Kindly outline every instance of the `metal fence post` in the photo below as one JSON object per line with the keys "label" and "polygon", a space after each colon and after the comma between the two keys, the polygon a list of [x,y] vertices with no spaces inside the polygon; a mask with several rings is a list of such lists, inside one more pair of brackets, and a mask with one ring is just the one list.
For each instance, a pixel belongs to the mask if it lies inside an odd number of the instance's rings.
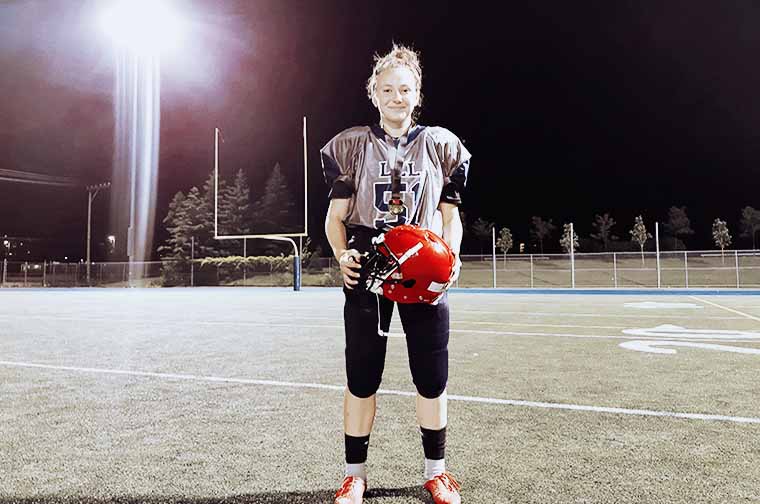
{"label": "metal fence post", "polygon": [[684,261],[685,281],[685,287],[687,288],[689,287],[688,266],[688,260],[687,251],[684,251]]}
{"label": "metal fence post", "polygon": [[740,286],[739,268],[738,255],[738,250],[735,250],[735,258],[736,278],[736,287],[739,288]]}
{"label": "metal fence post", "polygon": [[495,226],[492,229],[492,274],[493,278],[492,283],[493,288],[496,288],[497,283],[496,276],[496,255],[495,251],[496,249]]}
{"label": "metal fence post", "polygon": [[46,268],[47,264],[46,261],[43,261],[43,277],[42,286],[45,287],[47,286],[46,279]]}
{"label": "metal fence post", "polygon": [[28,262],[25,262],[24,265],[24,287],[27,287],[27,278],[28,266]]}
{"label": "metal fence post", "polygon": [[570,251],[571,273],[571,288],[575,288],[575,271],[574,248],[574,232],[573,223],[570,223],[570,242],[569,247]]}
{"label": "metal fence post", "polygon": [[656,257],[657,279],[657,288],[661,288],[661,276],[660,259],[659,236],[659,224],[660,223],[656,222],[656,228],[655,226],[656,234]]}
{"label": "metal fence post", "polygon": [[2,281],[2,286],[4,287],[6,282],[7,276],[7,259],[4,259],[3,262]]}
{"label": "metal fence post", "polygon": [[616,253],[613,252],[613,271],[614,287],[616,288],[618,287],[617,268],[616,257]]}
{"label": "metal fence post", "polygon": [[534,269],[533,258],[533,254],[530,254],[530,287],[534,289]]}
{"label": "metal fence post", "polygon": [[194,236],[192,236],[191,239],[191,261],[190,282],[190,286],[193,287],[194,285]]}
{"label": "metal fence post", "polygon": [[247,259],[246,261],[247,255],[247,240],[245,237],[243,240],[243,259],[244,257],[243,266],[243,285],[245,286],[247,282]]}

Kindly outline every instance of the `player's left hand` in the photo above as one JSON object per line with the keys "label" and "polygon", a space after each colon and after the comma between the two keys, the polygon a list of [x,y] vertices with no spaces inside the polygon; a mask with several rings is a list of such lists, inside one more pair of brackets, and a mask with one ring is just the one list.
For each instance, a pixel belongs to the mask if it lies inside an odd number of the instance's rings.
{"label": "player's left hand", "polygon": [[451,276],[449,282],[450,285],[453,285],[458,280],[460,273],[462,264],[458,254],[455,254],[455,261]]}

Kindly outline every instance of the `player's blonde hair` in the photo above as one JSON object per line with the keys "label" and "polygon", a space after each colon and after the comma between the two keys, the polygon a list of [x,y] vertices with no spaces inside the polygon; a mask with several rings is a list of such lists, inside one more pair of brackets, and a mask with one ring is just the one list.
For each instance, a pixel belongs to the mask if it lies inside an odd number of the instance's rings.
{"label": "player's blonde hair", "polygon": [[421,107],[422,101],[422,71],[418,53],[414,50],[408,47],[394,43],[392,48],[387,54],[383,55],[375,54],[374,59],[374,67],[372,73],[367,82],[366,87],[369,99],[374,103],[373,99],[377,83],[377,76],[388,68],[404,67],[409,69],[414,76],[419,98],[417,108]]}

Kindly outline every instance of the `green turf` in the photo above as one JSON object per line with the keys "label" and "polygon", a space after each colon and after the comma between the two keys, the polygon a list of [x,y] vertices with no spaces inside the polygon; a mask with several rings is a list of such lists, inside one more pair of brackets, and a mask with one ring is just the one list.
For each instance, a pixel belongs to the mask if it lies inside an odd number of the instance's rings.
{"label": "green turf", "polygon": [[[0,290],[0,360],[52,365],[195,375],[202,379],[188,380],[0,365],[0,501],[125,502],[177,502],[330,503],[342,470],[341,391],[206,381],[203,377],[273,380],[341,386],[344,382],[340,290],[219,289]],[[623,329],[673,324],[693,329],[728,329],[760,332],[760,303],[756,297],[710,297],[705,299],[748,315],[741,315],[683,296],[491,295],[453,293],[449,393],[463,396],[760,418],[758,401],[760,357],[680,347],[676,355],[656,355],[621,349]],[[464,503],[760,502],[760,425],[451,401],[447,463],[463,484]],[[422,451],[415,425],[413,397],[382,395],[371,443],[369,504],[429,502],[421,489]],[[390,338],[383,389],[413,392],[403,338]],[[703,307],[695,310],[636,310],[622,305],[642,301],[694,303]],[[760,339],[726,344],[760,349]]]}

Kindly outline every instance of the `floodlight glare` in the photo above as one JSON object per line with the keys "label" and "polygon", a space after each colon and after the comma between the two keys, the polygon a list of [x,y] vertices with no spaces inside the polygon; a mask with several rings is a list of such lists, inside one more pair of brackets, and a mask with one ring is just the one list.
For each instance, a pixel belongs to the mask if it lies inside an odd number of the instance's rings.
{"label": "floodlight glare", "polygon": [[115,0],[107,5],[100,18],[101,27],[109,37],[113,39],[117,45],[140,55],[158,55],[173,50],[180,44],[183,34],[183,24],[177,13],[173,10],[168,0]]}

